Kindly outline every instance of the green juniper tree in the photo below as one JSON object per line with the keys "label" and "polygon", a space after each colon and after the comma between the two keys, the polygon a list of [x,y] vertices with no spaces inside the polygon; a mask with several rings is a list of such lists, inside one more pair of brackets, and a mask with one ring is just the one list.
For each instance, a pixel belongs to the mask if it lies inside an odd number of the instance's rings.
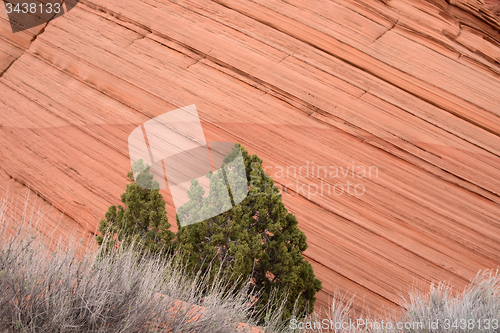
{"label": "green juniper tree", "polygon": [[[126,188],[126,192],[121,195],[121,201],[126,207],[111,205],[105,215],[105,219],[101,220],[99,228],[102,236],[96,236],[96,240],[100,246],[104,244],[106,248],[103,250],[108,251],[112,249],[119,243],[127,246],[134,243],[140,251],[144,253],[161,254],[167,254],[172,248],[172,241],[176,235],[169,230],[170,226],[165,209],[165,202],[158,189],[158,183],[153,179],[153,175],[149,173],[150,165],[145,165],[142,160],[135,161],[132,166],[133,172],[129,172],[127,175],[130,181]],[[135,181],[133,175],[136,174]]]}
{"label": "green juniper tree", "polygon": [[226,185],[228,175],[223,172],[209,174],[210,188],[207,194],[197,181],[192,181],[188,195],[189,201],[178,210],[177,221],[179,228],[176,239],[177,244],[184,255],[187,265],[194,271],[202,270],[214,277],[220,270],[235,283],[240,283],[239,277],[249,277],[257,289],[263,292],[256,305],[256,311],[262,310],[268,302],[272,290],[279,290],[281,298],[288,294],[284,319],[290,318],[295,305],[299,313],[311,314],[315,300],[315,295],[321,288],[321,281],[316,279],[311,265],[304,259],[303,252],[307,249],[306,235],[297,227],[297,218],[286,210],[278,190],[273,181],[262,169],[262,160],[255,155],[250,156],[244,148],[237,144],[229,155],[224,159],[224,163],[231,161],[237,154],[242,153],[245,165],[244,176],[250,185],[246,198],[228,211],[198,223],[181,227],[180,220],[197,218],[211,209],[225,205],[218,197],[222,186],[227,186],[227,190],[234,198],[241,194]]}

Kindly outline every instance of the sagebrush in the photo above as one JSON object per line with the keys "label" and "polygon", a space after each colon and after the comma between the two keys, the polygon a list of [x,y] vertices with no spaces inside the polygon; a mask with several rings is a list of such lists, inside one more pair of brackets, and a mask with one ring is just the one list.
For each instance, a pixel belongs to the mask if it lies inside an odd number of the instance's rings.
{"label": "sagebrush", "polygon": [[[222,332],[231,333],[247,329],[254,324],[249,305],[256,296],[246,289],[232,290],[224,287],[224,277],[219,278],[208,286],[206,276],[199,274],[189,280],[183,267],[176,263],[175,257],[165,258],[159,255],[141,256],[132,247],[120,248],[115,252],[106,255],[93,251],[81,253],[78,248],[79,241],[68,245],[57,245],[55,251],[48,249],[47,239],[29,224],[29,216],[15,217],[6,213],[8,206],[4,200],[0,205],[0,221],[3,229],[0,247],[0,329],[10,332]],[[17,225],[15,233],[6,233],[5,229]]]}

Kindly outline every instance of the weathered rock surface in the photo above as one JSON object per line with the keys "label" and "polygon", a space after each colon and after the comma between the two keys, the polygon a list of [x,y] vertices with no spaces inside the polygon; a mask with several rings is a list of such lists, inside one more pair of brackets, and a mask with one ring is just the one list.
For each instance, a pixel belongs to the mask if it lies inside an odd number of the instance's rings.
{"label": "weathered rock surface", "polygon": [[485,0],[485,6],[494,14],[499,17],[500,17],[500,1],[498,0]]}
{"label": "weathered rock surface", "polygon": [[[43,208],[53,205],[63,216],[39,227],[56,236],[91,236],[110,204],[118,204],[130,166],[127,143],[129,132],[148,119],[183,106],[196,103],[208,141],[237,141],[262,158],[269,173],[284,190],[283,199],[288,209],[296,214],[310,244],[306,253],[324,287],[318,298],[318,308],[327,304],[335,289],[357,295],[355,306],[375,314],[395,307],[412,288],[427,290],[430,281],[445,280],[462,289],[479,270],[500,266],[500,21],[491,10],[499,2],[467,0],[212,0],[130,1],[118,0],[82,0],[75,9],[46,25],[13,34],[4,11],[0,15],[0,188],[21,201],[28,187],[44,199]],[[175,212],[170,195],[166,189],[167,212],[174,225]]]}

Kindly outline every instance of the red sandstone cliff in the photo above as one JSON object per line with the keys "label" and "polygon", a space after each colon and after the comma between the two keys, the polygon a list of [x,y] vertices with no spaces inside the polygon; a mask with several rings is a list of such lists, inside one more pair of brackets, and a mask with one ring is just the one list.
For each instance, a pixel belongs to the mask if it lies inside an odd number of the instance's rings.
{"label": "red sandstone cliff", "polygon": [[[499,1],[461,0],[215,0],[211,1],[191,0],[82,0],[76,8],[44,26],[13,34],[4,11],[0,13],[0,191],[22,199],[28,187],[45,200],[43,207],[55,206],[54,224],[39,226],[59,236],[92,234],[109,205],[119,203],[119,195],[124,191],[130,166],[127,143],[129,132],[148,119],[183,106],[196,103],[208,141],[237,141],[262,158],[268,171],[282,188],[288,184],[289,194],[282,195],[287,208],[295,213],[310,245],[306,253],[324,287],[317,306],[326,305],[335,288],[358,296],[355,306],[376,313],[395,306],[414,285],[425,290],[431,281],[446,280],[461,288],[480,270],[500,266],[500,21],[492,11]],[[345,175],[336,178],[318,172],[298,175],[279,171],[313,165],[318,167],[374,167],[372,176]],[[366,190],[361,195],[311,192],[348,181]],[[165,191],[170,221],[175,218],[170,192]]]}
{"label": "red sandstone cliff", "polygon": [[499,17],[500,17],[500,1],[498,0],[485,0],[485,6],[494,14]]}

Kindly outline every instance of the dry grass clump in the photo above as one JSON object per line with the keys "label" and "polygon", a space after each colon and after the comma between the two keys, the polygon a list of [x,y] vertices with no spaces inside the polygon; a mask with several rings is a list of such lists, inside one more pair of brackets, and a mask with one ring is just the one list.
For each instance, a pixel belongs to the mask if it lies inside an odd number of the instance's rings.
{"label": "dry grass clump", "polygon": [[[36,224],[45,218],[40,211],[24,209],[20,217],[9,208],[13,204],[4,198],[0,203],[0,332],[149,332],[218,333],[251,332],[280,333],[284,332],[389,333],[424,333],[473,332],[500,333],[500,272],[481,272],[459,296],[453,296],[450,288],[444,284],[433,285],[429,294],[413,293],[404,306],[407,310],[384,321],[385,325],[381,327],[363,325],[355,326],[341,323],[357,322],[351,307],[352,300],[336,296],[334,302],[326,312],[314,314],[304,319],[297,314],[291,322],[281,321],[286,300],[276,298],[277,292],[272,293],[271,301],[263,313],[253,313],[250,305],[259,297],[258,292],[249,292],[252,286],[249,280],[242,290],[231,289],[223,276],[217,277],[215,283],[209,285],[207,276],[199,274],[192,279],[174,257],[164,258],[156,256],[140,257],[133,248],[119,248],[115,253],[101,254],[95,249],[83,249],[83,241],[54,245],[47,237],[36,231]],[[383,321],[366,318],[364,322],[379,323]],[[265,322],[261,328],[256,327],[256,322]]]}
{"label": "dry grass clump", "polygon": [[444,283],[432,285],[429,293],[412,293],[408,299],[404,300],[403,311],[384,318],[360,318],[355,316],[351,306],[353,299],[336,296],[332,305],[322,313],[316,313],[305,320],[292,321],[294,330],[290,329],[291,332],[297,332],[324,333],[328,332],[343,333],[494,333],[500,333],[500,271],[480,272],[466,289],[458,295],[454,296],[450,287]]}
{"label": "dry grass clump", "polygon": [[[194,278],[188,278],[184,268],[177,264],[175,258],[139,257],[133,249],[119,249],[115,254],[99,255],[97,251],[76,255],[81,252],[76,241],[69,245],[58,245],[55,250],[48,250],[47,240],[28,222],[37,219],[24,216],[23,220],[8,213],[9,205],[5,198],[0,204],[0,224],[3,230],[0,240],[0,329],[9,332],[206,332],[221,332],[233,333],[254,326],[249,305],[251,295],[245,290],[232,290],[226,286],[224,277],[219,277],[215,284],[208,286],[206,276],[199,275]],[[15,232],[6,233],[6,228],[15,228]]]}
{"label": "dry grass clump", "polygon": [[451,287],[443,283],[436,285],[431,285],[430,293],[426,294],[420,293],[411,294],[405,305],[406,310],[395,323],[400,322],[399,326],[408,326],[401,329],[394,328],[385,332],[426,333],[431,332],[435,333],[466,332],[500,333],[500,275],[498,270],[479,272],[469,286],[459,296],[453,296]]}

